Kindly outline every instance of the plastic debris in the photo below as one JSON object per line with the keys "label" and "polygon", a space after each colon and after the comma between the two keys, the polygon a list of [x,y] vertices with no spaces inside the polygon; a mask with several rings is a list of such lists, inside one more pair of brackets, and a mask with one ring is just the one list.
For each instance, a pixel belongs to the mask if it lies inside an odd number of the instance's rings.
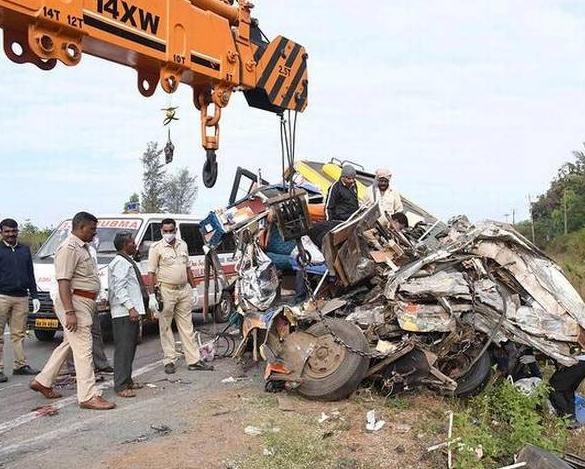
{"label": "plastic debris", "polygon": [[322,412],[318,420],[319,423],[322,423],[326,421],[331,417],[323,412]]}
{"label": "plastic debris", "polygon": [[263,434],[264,432],[261,428],[253,426],[247,426],[246,428],[245,426],[244,432],[246,435],[253,436],[258,436]]}
{"label": "plastic debris", "polygon": [[264,448],[263,451],[263,455],[266,456],[274,456],[275,452],[273,448]]}
{"label": "plastic debris", "polygon": [[369,410],[366,415],[366,427],[365,427],[367,432],[376,432],[382,429],[386,422],[383,420],[376,420],[375,410]]}

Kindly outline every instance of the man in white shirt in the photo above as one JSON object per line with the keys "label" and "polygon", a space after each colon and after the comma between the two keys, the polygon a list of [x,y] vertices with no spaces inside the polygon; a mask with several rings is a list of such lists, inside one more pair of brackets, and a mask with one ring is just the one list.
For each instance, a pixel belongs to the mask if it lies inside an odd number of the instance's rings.
{"label": "man in white shirt", "polygon": [[364,205],[375,203],[379,204],[381,216],[379,220],[384,226],[388,226],[390,222],[389,218],[396,213],[403,212],[403,206],[399,192],[390,186],[391,172],[386,169],[376,169],[375,178],[373,185],[367,188],[363,200]]}
{"label": "man in white shirt", "polygon": [[148,301],[148,294],[138,267],[132,258],[136,251],[136,245],[131,233],[118,233],[114,240],[114,245],[118,253],[108,267],[108,291],[112,322],[115,349],[114,354],[114,389],[118,396],[128,398],[136,396],[135,389],[139,389],[143,386],[132,381],[132,366],[136,350],[139,331],[139,321],[145,314]]}

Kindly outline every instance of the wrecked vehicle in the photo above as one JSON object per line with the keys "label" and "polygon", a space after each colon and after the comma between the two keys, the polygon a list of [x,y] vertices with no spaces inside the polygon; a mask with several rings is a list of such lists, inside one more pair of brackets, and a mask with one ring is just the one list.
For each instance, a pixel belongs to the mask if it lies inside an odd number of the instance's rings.
{"label": "wrecked vehicle", "polygon": [[[490,349],[509,341],[529,346],[563,365],[573,365],[584,343],[585,304],[557,265],[510,226],[493,222],[472,225],[465,217],[454,218],[447,224],[422,217],[413,229],[402,231],[379,223],[380,213],[377,204],[359,209],[350,219],[327,232],[321,245],[326,268],[309,301],[303,304],[271,307],[264,310],[242,309],[244,339],[236,351],[238,356],[251,347],[254,359],[267,361],[265,376],[268,390],[295,389],[302,395],[314,399],[336,400],[347,397],[366,379],[377,383],[386,395],[426,387],[449,395],[466,396],[479,392],[488,381],[491,370]],[[268,213],[277,204],[267,204]]]}

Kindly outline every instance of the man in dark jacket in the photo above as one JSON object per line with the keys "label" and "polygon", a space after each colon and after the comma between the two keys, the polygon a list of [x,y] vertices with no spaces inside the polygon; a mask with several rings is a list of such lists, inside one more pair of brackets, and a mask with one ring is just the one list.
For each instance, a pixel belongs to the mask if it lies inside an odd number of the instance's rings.
{"label": "man in dark jacket", "polygon": [[332,221],[345,221],[357,210],[359,206],[356,183],[356,170],[350,165],[343,165],[340,179],[331,186],[328,192],[326,203],[326,212],[327,220]]}
{"label": "man in dark jacket", "polygon": [[29,293],[32,298],[34,314],[40,309],[33,269],[32,257],[28,247],[18,243],[17,239],[18,233],[18,223],[12,219],[5,219],[0,222],[0,235],[2,239],[0,243],[0,382],[6,382],[7,378],[3,372],[3,363],[4,329],[8,322],[14,358],[13,375],[34,375],[39,372],[33,369],[27,364],[24,352],[24,341],[26,329],[28,310],[28,299]]}

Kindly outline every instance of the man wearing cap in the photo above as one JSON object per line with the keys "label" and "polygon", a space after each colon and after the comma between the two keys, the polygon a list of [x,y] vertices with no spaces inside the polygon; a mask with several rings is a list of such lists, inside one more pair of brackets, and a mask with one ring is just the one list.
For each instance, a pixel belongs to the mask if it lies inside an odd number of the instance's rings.
{"label": "man wearing cap", "polygon": [[340,179],[333,184],[329,189],[325,205],[327,221],[346,221],[359,207],[356,183],[356,170],[349,164],[343,166]]}
{"label": "man wearing cap", "polygon": [[89,246],[97,231],[97,218],[88,212],[79,212],[72,219],[72,232],[56,250],[54,262],[55,268],[55,277],[58,283],[58,292],[55,303],[55,312],[63,328],[64,337],[62,342],[54,351],[40,374],[31,382],[30,387],[50,400],[61,397],[52,387],[62,365],[72,350],[76,373],[78,403],[83,408],[97,410],[113,409],[116,405],[102,398],[96,386],[92,355],[92,336],[91,329],[96,309],[96,300],[100,287],[98,268],[90,253]]}
{"label": "man wearing cap", "polygon": [[404,211],[400,195],[398,191],[390,187],[391,172],[386,169],[377,169],[373,185],[367,188],[365,194],[363,201],[364,206],[374,203],[378,203],[380,208],[381,216],[379,220],[386,227],[390,222],[390,218],[393,214]]}

